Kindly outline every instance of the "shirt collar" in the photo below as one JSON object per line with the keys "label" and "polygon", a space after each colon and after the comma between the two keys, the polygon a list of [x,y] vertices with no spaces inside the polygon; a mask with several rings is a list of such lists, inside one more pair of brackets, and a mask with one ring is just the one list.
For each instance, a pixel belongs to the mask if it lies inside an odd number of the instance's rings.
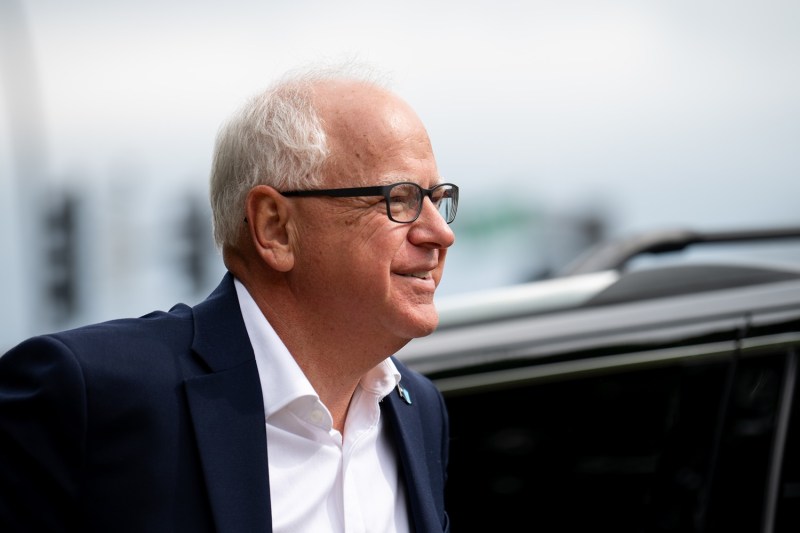
{"label": "shirt collar", "polygon": [[319,397],[274,329],[263,314],[250,294],[239,280],[235,278],[234,282],[243,318],[254,352],[261,385],[265,412],[267,418],[291,403],[304,398],[307,405]]}
{"label": "shirt collar", "polygon": [[361,388],[366,392],[371,393],[377,396],[380,401],[386,396],[399,384],[401,377],[399,372],[391,359],[387,358],[366,373],[362,378],[360,382]]}

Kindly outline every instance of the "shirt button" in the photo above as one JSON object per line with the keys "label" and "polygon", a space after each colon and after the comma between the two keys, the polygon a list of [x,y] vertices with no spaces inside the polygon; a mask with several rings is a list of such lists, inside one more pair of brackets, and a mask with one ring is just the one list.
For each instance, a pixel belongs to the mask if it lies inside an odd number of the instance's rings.
{"label": "shirt button", "polygon": [[318,424],[322,421],[324,416],[322,411],[317,409],[315,409],[311,411],[310,415],[310,419],[313,423]]}

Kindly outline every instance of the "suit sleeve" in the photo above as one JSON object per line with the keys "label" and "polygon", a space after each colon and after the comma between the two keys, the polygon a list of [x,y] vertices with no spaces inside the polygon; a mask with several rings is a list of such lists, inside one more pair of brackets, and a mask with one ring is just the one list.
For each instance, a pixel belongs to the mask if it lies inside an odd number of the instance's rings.
{"label": "suit sleeve", "polygon": [[72,352],[62,343],[51,337],[39,337],[23,342],[0,358],[0,531],[8,532],[27,531],[43,532],[77,530],[81,510],[78,498],[85,447],[86,421],[86,395],[82,371]]}

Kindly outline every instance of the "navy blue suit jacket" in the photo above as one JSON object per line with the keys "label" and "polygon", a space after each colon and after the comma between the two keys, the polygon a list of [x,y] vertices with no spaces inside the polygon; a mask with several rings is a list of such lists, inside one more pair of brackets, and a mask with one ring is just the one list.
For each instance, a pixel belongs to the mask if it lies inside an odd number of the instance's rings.
{"label": "navy blue suit jacket", "polygon": [[[210,297],[193,308],[183,305],[135,319],[119,320],[26,340],[0,358],[0,531],[204,532],[241,533],[272,531],[264,407],[256,365],[239,307],[232,277],[229,273]],[[443,500],[448,444],[447,416],[441,396],[429,381],[395,361],[413,403],[406,403],[394,392],[380,403],[401,462],[409,503],[410,521],[418,532],[449,531]]]}

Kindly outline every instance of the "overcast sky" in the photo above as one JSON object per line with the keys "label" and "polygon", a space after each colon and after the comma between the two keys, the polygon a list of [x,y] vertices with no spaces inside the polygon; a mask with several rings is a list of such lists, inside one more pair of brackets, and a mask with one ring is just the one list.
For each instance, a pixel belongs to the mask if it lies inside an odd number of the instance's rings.
{"label": "overcast sky", "polygon": [[785,222],[794,216],[796,192],[800,192],[800,67],[800,3],[788,0],[601,1],[537,0],[360,2],[342,1],[86,1],[30,0],[24,3],[38,67],[51,168],[54,173],[89,172],[105,177],[117,161],[134,160],[149,173],[181,179],[207,175],[210,148],[218,125],[241,101],[284,70],[310,61],[354,57],[374,63],[392,76],[395,88],[417,108],[430,130],[444,176],[465,186],[465,202],[473,189],[523,183],[535,196],[556,203],[592,202],[600,195],[612,198],[624,230],[674,223],[718,225]]}
{"label": "overcast sky", "polygon": [[[134,175],[143,183],[194,183],[205,191],[211,150],[218,125],[247,97],[287,69],[311,62],[351,58],[371,63],[390,74],[395,89],[417,109],[431,135],[443,177],[462,186],[460,217],[473,218],[507,200],[538,210],[605,211],[617,234],[676,225],[704,229],[798,224],[797,202],[800,197],[800,3],[795,0],[585,0],[487,0],[376,2],[294,0],[290,1],[27,0],[22,11],[33,55],[26,63],[38,81],[28,93],[41,112],[41,161],[50,179],[106,184],[122,174]],[[18,177],[12,164],[15,133],[11,127],[9,79],[16,79],[19,64],[5,60],[0,106],[1,208],[13,213],[9,192]],[[7,244],[22,217],[5,214],[0,238]],[[9,25],[12,1],[0,2]],[[498,265],[507,251],[495,247]]]}

